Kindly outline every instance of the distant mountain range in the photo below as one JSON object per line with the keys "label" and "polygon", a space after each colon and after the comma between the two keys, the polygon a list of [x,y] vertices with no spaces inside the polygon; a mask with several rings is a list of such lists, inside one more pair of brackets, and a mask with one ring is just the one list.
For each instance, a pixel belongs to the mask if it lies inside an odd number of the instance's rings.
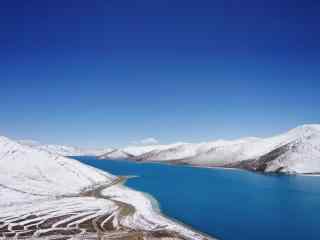
{"label": "distant mountain range", "polygon": [[217,167],[240,168],[250,170],[268,172],[275,172],[293,174],[297,173],[302,174],[320,174],[320,125],[314,124],[300,126],[285,133],[269,138],[261,138],[251,137],[230,141],[226,140],[222,140],[200,143],[178,143],[166,145],[141,146],[119,149],[115,149],[100,156],[99,159],[129,159],[137,161],[150,162],[162,162],[178,164],[187,164],[204,167]]}
{"label": "distant mountain range", "polygon": [[113,159],[111,160],[123,159],[146,162],[161,162],[175,164],[185,164],[204,167],[217,167],[238,168],[256,171],[269,172],[274,172],[290,174],[320,174],[320,124],[313,124],[311,125],[303,125],[282,134],[268,138],[247,137],[235,140],[221,140],[198,143],[190,143],[180,142],[172,144],[162,145],[136,146],[131,146],[123,148],[114,148],[92,149],[69,146],[57,145],[44,145],[34,141],[26,140],[19,141],[19,143],[47,152],[64,156],[96,156],[100,159]]}
{"label": "distant mountain range", "polygon": [[43,144],[39,142],[31,140],[17,140],[20,144],[29,146],[37,149],[46,151],[51,153],[58,154],[64,156],[86,156],[84,155],[91,156],[98,156],[103,154],[115,150],[112,148],[83,148],[79,147],[62,145],[48,144]]}

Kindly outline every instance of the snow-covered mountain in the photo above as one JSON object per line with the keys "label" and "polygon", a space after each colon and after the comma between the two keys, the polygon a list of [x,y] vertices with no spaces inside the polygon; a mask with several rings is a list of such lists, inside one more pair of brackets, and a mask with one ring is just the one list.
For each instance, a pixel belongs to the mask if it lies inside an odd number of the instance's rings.
{"label": "snow-covered mountain", "polygon": [[168,147],[172,147],[180,145],[182,143],[175,143],[177,144],[167,145],[158,145],[138,146],[131,146],[121,149],[114,149],[104,154],[99,156],[98,158],[103,159],[114,159],[112,160],[119,159],[132,159],[143,154],[156,150],[164,150],[170,148]]}
{"label": "snow-covered mountain", "polygon": [[320,173],[320,125],[315,124],[313,125],[305,125],[298,127],[283,134],[268,138],[259,138],[251,137],[230,141],[222,140],[200,143],[182,143],[167,145],[155,145],[150,148],[144,147],[142,150],[140,147],[134,148],[134,147],[117,150],[130,154],[129,158],[138,161],[161,161],[180,164],[189,164],[198,166],[213,167],[234,167],[260,171],[292,173]]}
{"label": "snow-covered mountain", "polygon": [[131,154],[126,152],[123,150],[119,149],[115,149],[115,150],[108,152],[98,157],[100,159],[129,159],[134,157],[135,156]]}
{"label": "snow-covered mountain", "polygon": [[99,156],[105,154],[114,150],[113,148],[83,148],[72,146],[59,145],[51,144],[42,144],[36,141],[30,140],[19,140],[18,142],[21,144],[25,145],[52,153],[57,154],[64,156]]}
{"label": "snow-covered mountain", "polygon": [[[115,177],[110,174],[105,173],[82,164],[77,161],[44,151],[23,145],[4,137],[0,137],[0,183],[4,188],[0,188],[0,196],[4,196],[3,191],[10,191],[19,197],[14,199],[10,194],[10,197],[0,198],[0,205],[15,203],[22,201],[32,200],[41,196],[53,196],[64,195],[79,192],[88,186],[104,182],[112,182]],[[19,198],[20,195],[24,197]]]}
{"label": "snow-covered mountain", "polygon": [[110,174],[85,165],[76,160],[71,159],[36,148],[21,144],[4,137],[0,137],[0,238],[5,237],[44,239],[161,239],[160,237],[174,237],[174,239],[211,239],[163,216],[158,210],[153,207],[152,200],[142,193],[129,189],[121,184],[126,178],[114,176]]}

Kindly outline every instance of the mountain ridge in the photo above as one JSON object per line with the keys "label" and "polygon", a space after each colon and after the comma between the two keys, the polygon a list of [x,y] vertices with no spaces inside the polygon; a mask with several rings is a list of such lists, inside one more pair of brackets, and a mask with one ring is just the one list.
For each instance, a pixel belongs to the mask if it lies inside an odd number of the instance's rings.
{"label": "mountain ridge", "polygon": [[[284,133],[272,137],[264,138],[249,137],[233,140],[222,140],[200,143],[183,143],[154,146],[150,149],[145,151],[136,151],[141,154],[134,154],[133,150],[126,153],[130,154],[135,156],[130,158],[131,160],[149,162],[166,162],[179,164],[187,164],[206,167],[227,167],[244,168],[248,170],[269,172],[294,173],[298,173],[307,174],[320,172],[320,124],[312,124],[299,126]],[[266,163],[265,158],[269,157],[279,148],[283,150],[286,145],[290,146],[287,151],[275,158],[269,160],[266,169],[261,166]],[[107,154],[98,157],[101,159],[113,159]],[[123,148],[124,151],[129,148]],[[253,162],[256,164],[247,164]]]}

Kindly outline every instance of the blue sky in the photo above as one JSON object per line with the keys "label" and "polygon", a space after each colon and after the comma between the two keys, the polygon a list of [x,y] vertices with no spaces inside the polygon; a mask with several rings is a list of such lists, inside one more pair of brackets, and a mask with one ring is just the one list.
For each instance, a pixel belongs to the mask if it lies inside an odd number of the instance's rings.
{"label": "blue sky", "polygon": [[271,0],[213,1],[209,0],[197,1],[186,0],[136,1],[68,0],[58,1],[35,0],[31,1],[13,0],[1,3],[0,16],[0,134],[14,138],[33,139],[48,143],[56,143],[86,146],[120,146],[148,137],[154,137],[163,143],[178,141],[201,141],[219,138],[235,138],[243,136],[268,136],[305,123],[318,123],[320,118],[319,104],[320,100],[320,30],[320,1]]}

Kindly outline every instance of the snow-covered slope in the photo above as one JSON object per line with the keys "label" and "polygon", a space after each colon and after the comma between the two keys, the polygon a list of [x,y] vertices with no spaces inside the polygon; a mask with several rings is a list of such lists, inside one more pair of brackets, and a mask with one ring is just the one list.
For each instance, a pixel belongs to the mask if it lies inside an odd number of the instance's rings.
{"label": "snow-covered slope", "polygon": [[82,148],[78,147],[61,145],[47,144],[42,144],[36,141],[30,140],[20,140],[19,143],[25,145],[52,153],[57,154],[64,156],[99,156],[105,154],[114,150],[113,148]]}
{"label": "snow-covered slope", "polygon": [[79,162],[59,155],[21,144],[4,137],[0,137],[0,237],[29,237],[35,239],[100,239],[104,236],[109,239],[158,239],[159,234],[176,239],[211,239],[161,215],[158,211],[152,207],[152,201],[143,194],[125,187],[121,184],[123,179],[90,167]]}
{"label": "snow-covered slope", "polygon": [[[262,169],[265,171],[279,171],[291,173],[293,172],[300,173],[316,173],[320,172],[320,155],[319,150],[320,144],[319,140],[320,134],[320,125],[315,124],[313,125],[305,125],[298,127],[283,134],[268,138],[259,138],[251,137],[230,141],[222,140],[200,143],[184,143],[167,145],[153,146],[145,151],[135,151],[131,148],[130,158],[139,161],[165,161],[175,163],[179,163],[190,164],[200,166],[221,166],[244,167],[253,170],[261,170],[262,168],[258,168],[259,160],[264,156],[284,146],[289,146],[283,155],[268,161],[268,167]],[[247,161],[251,161],[255,160],[254,167],[244,164]]]}
{"label": "snow-covered slope", "polygon": [[[96,184],[100,182],[112,181],[115,177],[111,175],[84,165],[77,161],[26,146],[17,143],[5,137],[0,137],[0,162],[1,166],[0,171],[0,184],[8,189],[15,190],[15,192],[24,193],[32,193],[25,196],[27,197],[38,196],[53,196],[70,194],[79,192],[86,187]],[[23,198],[14,199],[12,198],[0,198],[0,205],[2,204],[1,200],[5,200],[6,204],[17,201],[26,200]]]}
{"label": "snow-covered slope", "polygon": [[312,126],[304,126],[290,131],[286,136],[282,135],[283,144],[280,144],[272,150],[253,159],[235,163],[230,165],[237,167],[268,172],[296,173],[311,174],[320,174],[320,130],[319,126],[314,125]]}
{"label": "snow-covered slope", "polygon": [[301,139],[296,141],[289,144],[287,151],[273,159],[270,159],[266,166],[266,171],[273,172],[273,171],[305,173],[320,173],[320,134],[309,135],[306,139]]}

